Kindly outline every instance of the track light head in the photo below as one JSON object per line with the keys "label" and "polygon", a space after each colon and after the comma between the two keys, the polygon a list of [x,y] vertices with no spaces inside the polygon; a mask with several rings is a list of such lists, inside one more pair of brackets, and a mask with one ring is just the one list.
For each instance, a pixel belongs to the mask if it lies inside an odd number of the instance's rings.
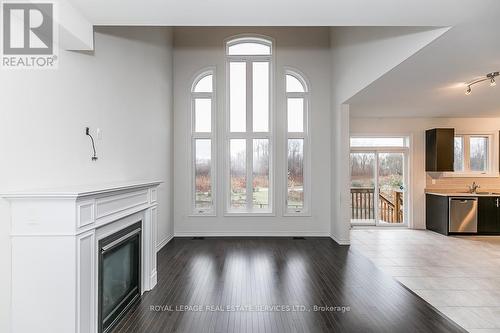
{"label": "track light head", "polygon": [[471,90],[472,86],[489,80],[490,82],[490,86],[492,87],[496,86],[496,82],[495,77],[500,76],[500,71],[495,71],[497,72],[492,72],[487,74],[484,76],[473,80],[466,83],[467,86],[466,95],[470,95],[472,91]]}

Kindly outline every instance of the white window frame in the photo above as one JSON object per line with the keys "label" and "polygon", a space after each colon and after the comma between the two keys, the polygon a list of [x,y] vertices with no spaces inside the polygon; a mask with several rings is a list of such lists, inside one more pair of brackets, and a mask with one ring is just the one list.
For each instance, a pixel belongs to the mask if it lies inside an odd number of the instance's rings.
{"label": "white window frame", "polygon": [[373,139],[402,139],[403,141],[403,145],[399,146],[395,145],[383,146],[385,145],[371,145],[365,146],[367,145],[354,146],[350,145],[351,149],[361,148],[365,149],[366,148],[407,148],[410,146],[410,137],[407,135],[387,135],[383,136],[377,135],[351,135],[350,138],[350,144],[352,139],[366,139],[364,140]]}
{"label": "white window frame", "polygon": [[[216,154],[217,148],[216,134],[217,130],[216,124],[217,124],[215,108],[216,106],[216,72],[215,67],[207,67],[198,72],[194,77],[190,92],[190,102],[191,108],[189,120],[190,122],[190,150],[189,154],[190,158],[190,212],[190,216],[217,216],[217,182],[216,178],[217,172],[217,158]],[[196,155],[195,142],[199,139],[211,139],[211,170],[210,170],[212,194],[212,207],[209,209],[202,209],[196,208],[196,182],[195,171]],[[195,100],[200,98],[211,99],[211,132],[195,132]],[[212,92],[195,92],[195,88],[200,81],[208,75],[212,75]]]}
{"label": "white window frame", "polygon": [[[311,158],[310,154],[311,150],[310,137],[310,106],[311,100],[310,95],[311,93],[310,84],[305,75],[300,71],[294,68],[289,67],[285,67],[283,79],[284,80],[285,102],[285,134],[284,149],[285,157],[284,184],[284,216],[311,216]],[[304,139],[303,153],[304,155],[304,173],[303,177],[304,187],[304,203],[302,209],[288,209],[288,139]],[[303,128],[303,132],[288,132],[288,98],[302,98],[304,102]],[[288,92],[286,86],[286,79],[287,75],[291,75],[299,81],[304,88],[304,92]]]}
{"label": "white window frame", "polygon": [[[225,165],[224,180],[225,197],[224,216],[275,216],[274,203],[274,132],[274,120],[275,114],[274,109],[274,67],[275,59],[273,46],[276,42],[270,37],[258,35],[239,35],[228,38],[225,42],[226,80],[226,95],[224,145]],[[269,109],[268,132],[253,132],[253,107],[252,88],[253,62],[263,62],[265,61],[269,63]],[[269,206],[268,210],[258,210],[252,209],[253,195],[253,139],[269,139],[269,190],[268,194]],[[247,90],[246,105],[246,132],[230,132],[230,62],[246,62],[246,86]],[[230,139],[246,139],[246,177],[247,204],[246,208],[241,210],[231,209],[230,153]],[[264,44],[270,47],[271,55],[229,55],[228,52],[230,46],[240,43],[247,43],[247,42]]]}
{"label": "white window frame", "polygon": [[[462,137],[464,153],[464,171],[444,172],[442,176],[447,177],[495,177],[499,177],[498,160],[498,134],[493,132],[456,132],[454,137]],[[470,137],[488,137],[488,143],[487,170],[485,171],[470,171]]]}
{"label": "white window frame", "polygon": [[229,48],[235,45],[245,43],[255,43],[264,45],[270,47],[270,55],[246,55],[249,57],[272,57],[274,53],[273,44],[274,46],[274,40],[267,36],[251,34],[240,34],[242,35],[233,36],[229,38],[225,41],[226,48],[225,49],[225,53],[226,57],[246,57],[243,55],[229,55]]}

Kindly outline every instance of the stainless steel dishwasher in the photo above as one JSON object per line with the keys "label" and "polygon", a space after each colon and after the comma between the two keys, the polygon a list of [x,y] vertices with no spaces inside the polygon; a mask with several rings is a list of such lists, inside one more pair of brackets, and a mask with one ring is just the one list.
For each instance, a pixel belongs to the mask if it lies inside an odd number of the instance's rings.
{"label": "stainless steel dishwasher", "polygon": [[478,198],[451,197],[449,200],[449,232],[454,233],[477,233],[477,216]]}

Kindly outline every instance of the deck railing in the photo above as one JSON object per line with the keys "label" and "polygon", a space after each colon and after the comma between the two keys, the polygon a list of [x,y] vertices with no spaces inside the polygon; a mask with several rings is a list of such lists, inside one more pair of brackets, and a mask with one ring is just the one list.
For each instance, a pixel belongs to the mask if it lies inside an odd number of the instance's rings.
{"label": "deck railing", "polygon": [[351,219],[375,219],[375,214],[374,210],[375,204],[374,192],[374,188],[351,188]]}
{"label": "deck railing", "polygon": [[[374,194],[375,190],[372,186],[367,188],[351,188],[351,218],[364,220],[369,219],[375,219],[375,199]],[[381,192],[379,192],[379,210],[380,220],[390,223],[399,223],[403,222],[403,193],[400,191],[394,191],[393,201]]]}

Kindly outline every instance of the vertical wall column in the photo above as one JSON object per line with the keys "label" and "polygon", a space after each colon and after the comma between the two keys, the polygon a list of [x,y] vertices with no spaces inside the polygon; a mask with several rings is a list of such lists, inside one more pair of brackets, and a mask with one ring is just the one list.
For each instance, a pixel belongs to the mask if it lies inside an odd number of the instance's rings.
{"label": "vertical wall column", "polygon": [[342,104],[340,108],[339,131],[340,136],[339,141],[340,146],[339,153],[340,155],[338,159],[339,167],[339,178],[340,202],[340,213],[339,244],[350,244],[350,125],[349,118],[350,120],[349,104]]}
{"label": "vertical wall column", "polygon": [[332,160],[332,179],[335,179],[332,183],[332,213],[331,236],[333,240],[342,245],[350,245],[350,214],[349,210],[350,200],[350,167],[349,163],[350,155],[350,145],[349,104],[339,104],[338,107],[334,108],[332,117],[333,121],[332,126],[333,131],[332,136],[332,146],[334,149]]}

